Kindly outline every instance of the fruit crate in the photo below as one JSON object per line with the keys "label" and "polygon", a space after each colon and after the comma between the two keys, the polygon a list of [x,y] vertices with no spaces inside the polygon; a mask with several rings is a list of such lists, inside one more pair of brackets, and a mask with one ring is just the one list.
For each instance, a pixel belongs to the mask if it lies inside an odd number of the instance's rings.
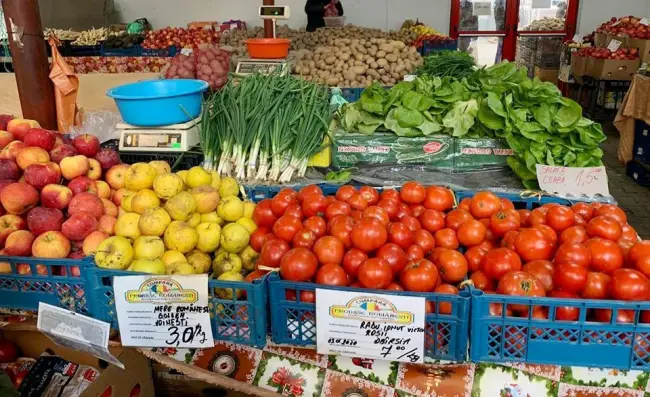
{"label": "fruit crate", "polygon": [[32,258],[22,257],[0,256],[0,267],[2,271],[0,275],[0,307],[19,310],[38,311],[39,301],[83,314],[89,314],[90,310],[86,274],[87,269],[93,264],[90,260]]}
{"label": "fruit crate", "polygon": [[107,48],[103,42],[101,48],[101,56],[110,57],[137,57],[140,53],[140,45],[134,45],[130,48]]}
{"label": "fruit crate", "polygon": [[139,46],[138,56],[147,57],[174,57],[178,51],[176,46],[171,46],[167,48],[163,49],[150,49]]}
{"label": "fruit crate", "polygon": [[[463,290],[460,295],[448,295],[433,293],[396,292],[392,291],[328,286],[302,282],[294,282],[281,280],[277,274],[270,274],[268,281],[269,305],[271,312],[271,335],[274,343],[287,344],[303,346],[316,344],[316,319],[315,315],[316,307],[315,303],[302,301],[300,296],[303,291],[315,292],[316,288],[331,290],[403,296],[425,297],[428,307],[433,307],[433,310],[427,310],[425,321],[425,356],[431,359],[440,359],[456,361],[464,361],[467,355],[468,345],[468,332],[470,313],[470,295],[467,290]],[[450,314],[440,314],[439,309],[441,303],[448,304],[451,308]]]}
{"label": "fruit crate", "polygon": [[421,56],[426,56],[430,54],[435,52],[447,50],[454,51],[458,50],[458,41],[450,41],[443,43],[436,41],[431,41],[428,40],[424,41],[420,50]]}
{"label": "fruit crate", "polygon": [[[512,202],[516,209],[526,209],[531,210],[540,207],[545,204],[556,203],[569,206],[573,204],[572,201],[558,197],[539,194],[528,194],[523,191],[521,193],[517,193],[493,191],[499,198],[507,198]],[[454,192],[458,202],[466,198],[472,198],[476,193],[476,191],[470,190],[457,190]]]}
{"label": "fruit crate", "polygon": [[[268,328],[267,297],[267,282],[265,277],[251,283],[243,282],[232,282],[209,279],[208,285],[210,313],[213,335],[214,339],[259,347],[263,347],[266,343],[266,336]],[[111,324],[112,328],[119,329],[113,287],[113,276],[129,276],[141,274],[127,271],[118,271],[92,267],[87,270],[88,287],[90,299],[90,311],[93,317]],[[241,299],[223,299],[218,296],[216,289],[224,289],[234,295],[234,290],[241,291]]]}
{"label": "fruit crate", "polygon": [[632,178],[635,182],[641,186],[650,187],[650,167],[642,164],[635,161],[632,161],[627,164],[626,173],[628,177]]}
{"label": "fruit crate", "polygon": [[128,164],[134,164],[140,162],[148,162],[156,160],[160,160],[168,162],[172,171],[182,170],[186,170],[199,165],[203,162],[203,154],[199,151],[190,151],[182,153],[148,152],[132,152],[120,151],[119,154],[123,163]]}
{"label": "fruit crate", "polygon": [[80,46],[72,45],[70,41],[65,41],[60,49],[61,52],[64,57],[83,57],[102,56],[102,43],[95,45],[86,45]]}
{"label": "fruit crate", "polygon": [[[650,315],[650,302],[632,302],[578,299],[531,298],[486,294],[473,289],[471,298],[470,359],[475,362],[524,362],[532,364],[544,364],[627,369],[650,371],[650,324],[641,323],[642,316]],[[578,321],[568,321],[556,320],[557,309],[561,307],[571,307],[579,310]],[[505,309],[510,305],[534,307],[527,318],[508,316]],[[596,309],[611,311],[610,322],[596,322],[591,316]],[[548,310],[548,319],[530,317],[535,310]],[[620,312],[634,320],[628,323],[616,322]]]}

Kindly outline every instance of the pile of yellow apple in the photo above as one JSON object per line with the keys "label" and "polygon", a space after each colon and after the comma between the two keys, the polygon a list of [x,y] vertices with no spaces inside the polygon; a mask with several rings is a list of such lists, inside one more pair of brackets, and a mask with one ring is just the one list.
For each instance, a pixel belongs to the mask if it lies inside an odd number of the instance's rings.
{"label": "pile of yellow apple", "polygon": [[234,178],[221,178],[216,172],[197,167],[173,173],[159,163],[155,167],[147,163],[137,163],[130,166],[125,172],[125,189],[122,193],[118,218],[114,228],[114,235],[101,242],[94,253],[97,266],[104,268],[156,274],[178,274],[182,275],[210,273],[217,279],[231,281],[243,281],[242,273],[254,270],[255,261],[258,255],[249,245],[250,234],[257,228],[252,218],[255,203],[240,199],[240,187]]}

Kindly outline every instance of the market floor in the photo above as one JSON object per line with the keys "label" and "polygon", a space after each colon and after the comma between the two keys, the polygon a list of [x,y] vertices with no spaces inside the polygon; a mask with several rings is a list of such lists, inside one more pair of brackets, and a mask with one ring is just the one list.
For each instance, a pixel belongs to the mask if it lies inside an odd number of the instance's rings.
{"label": "market floor", "polygon": [[634,227],[642,238],[646,239],[650,239],[650,202],[649,198],[650,190],[635,183],[631,178],[627,177],[625,167],[618,163],[617,152],[619,140],[619,134],[610,122],[603,125],[608,138],[603,145],[604,155],[603,161],[607,169],[610,192],[618,202],[619,206],[625,210],[628,216],[629,223]]}

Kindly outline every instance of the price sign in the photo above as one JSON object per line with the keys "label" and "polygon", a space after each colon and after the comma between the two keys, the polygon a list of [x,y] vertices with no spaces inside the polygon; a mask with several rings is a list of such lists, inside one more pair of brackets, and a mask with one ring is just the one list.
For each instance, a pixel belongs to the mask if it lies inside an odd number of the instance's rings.
{"label": "price sign", "polygon": [[643,17],[645,18],[642,18],[639,22],[639,23],[647,26],[648,25],[650,21],[649,22],[648,18]]}
{"label": "price sign", "polygon": [[425,301],[424,297],[410,297],[316,289],[317,352],[321,354],[338,354],[348,356],[417,363],[423,363],[424,351],[424,333]]}
{"label": "price sign", "polygon": [[607,48],[612,52],[614,52],[618,50],[622,43],[621,42],[621,41],[614,39],[612,39],[609,44]]}
{"label": "price sign", "polygon": [[474,1],[473,6],[473,15],[476,16],[488,16],[492,15],[492,2],[490,1]]}
{"label": "price sign", "polygon": [[114,277],[114,292],[122,342],[123,346],[154,347],[174,347],[201,348],[214,347],[208,303],[208,275],[180,276],[143,276]]}
{"label": "price sign", "polygon": [[537,177],[541,189],[550,193],[555,193],[567,196],[585,196],[592,197],[596,195],[610,196],[608,185],[608,179],[605,167],[570,168],[566,167],[539,165],[536,165]]}
{"label": "price sign", "polygon": [[409,82],[414,82],[417,76],[415,75],[405,75],[404,77],[404,81]]}
{"label": "price sign", "polygon": [[574,42],[581,45],[584,41],[584,39],[583,35],[579,34],[575,34],[572,40]]}
{"label": "price sign", "polygon": [[551,8],[551,0],[532,0],[532,9],[547,9]]}

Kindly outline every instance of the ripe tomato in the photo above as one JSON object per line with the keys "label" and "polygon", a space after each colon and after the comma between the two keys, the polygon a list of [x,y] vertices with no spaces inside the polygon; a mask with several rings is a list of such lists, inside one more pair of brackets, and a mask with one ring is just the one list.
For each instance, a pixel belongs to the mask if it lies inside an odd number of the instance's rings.
{"label": "ripe tomato", "polygon": [[296,217],[302,221],[303,219],[303,215],[302,208],[297,204],[292,204],[287,207],[287,208],[284,213],[284,215]]}
{"label": "ripe tomato", "polygon": [[513,251],[516,251],[515,244],[516,239],[519,235],[519,231],[508,231],[504,236],[501,242],[501,246],[505,248],[507,248]]}
{"label": "ripe tomato", "polygon": [[[635,315],[634,310],[619,309],[617,314],[616,323],[633,323]],[[594,312],[596,322],[611,323],[612,319],[612,310],[608,309],[595,309]]]}
{"label": "ripe tomato", "polygon": [[508,232],[514,230],[518,230],[521,225],[520,220],[520,216],[516,215],[509,211],[499,211],[491,216],[489,220],[489,227],[492,233],[497,237],[502,237]]}
{"label": "ripe tomato", "polygon": [[425,259],[422,259],[416,262],[410,262],[400,274],[400,280],[402,285],[406,291],[421,292],[429,292],[433,291],[437,284],[438,280],[438,270],[431,262]]}
{"label": "ripe tomato", "polygon": [[576,214],[574,214],[574,226],[581,226],[583,227],[587,225],[587,223],[580,215]]}
{"label": "ripe tomato", "polygon": [[637,231],[628,223],[624,223],[626,224],[621,224],[621,229],[622,231],[621,238],[627,239],[633,241],[637,241],[639,237]]}
{"label": "ripe tomato", "polygon": [[562,206],[554,206],[548,210],[545,217],[546,223],[549,226],[558,233],[559,233],[569,227],[573,226],[575,221],[573,212],[570,208]]}
{"label": "ripe tomato", "polygon": [[403,215],[399,220],[399,222],[404,224],[413,232],[417,231],[417,230],[421,229],[421,226],[419,221],[415,217],[408,215]]}
{"label": "ripe tomato", "polygon": [[555,288],[561,289],[561,290],[575,294],[583,290],[586,284],[588,271],[585,267],[575,264],[566,264],[556,265],[553,274],[553,281]]}
{"label": "ripe tomato", "polygon": [[420,260],[420,259],[424,258],[424,250],[419,245],[413,244],[408,248],[406,252],[407,262]]}
{"label": "ripe tomato", "polygon": [[351,215],[352,219],[356,222],[355,223],[360,220],[361,220],[362,216],[362,211],[356,210],[354,210]]}
{"label": "ripe tomato", "polygon": [[[636,241],[632,241],[624,238],[622,238],[617,241],[617,245],[618,245],[622,252],[624,257],[624,261],[629,265],[630,265],[629,260],[629,252],[632,247],[636,244]],[[633,267],[631,266],[626,266],[629,267]]]}
{"label": "ripe tomato", "polygon": [[255,252],[260,253],[262,249],[263,243],[266,236],[270,234],[270,232],[267,228],[263,227],[259,227],[250,235],[250,239],[249,243]]}
{"label": "ripe tomato", "polygon": [[471,198],[467,198],[469,197],[462,199],[458,205],[457,209],[461,209],[465,211],[470,212],[470,210]]}
{"label": "ripe tomato", "polygon": [[[448,284],[441,284],[433,291],[439,294],[454,295],[458,295],[459,289],[452,285]],[[437,313],[442,314],[451,315],[453,307],[451,302],[447,301],[441,301],[437,304]]]}
{"label": "ripe tomato", "polygon": [[388,241],[396,244],[403,249],[407,249],[413,244],[414,240],[413,232],[404,224],[399,222],[390,224],[388,228]]}
{"label": "ripe tomato", "polygon": [[480,222],[485,226],[486,230],[486,235],[484,240],[483,241],[487,240],[490,241],[496,241],[500,239],[496,236],[494,234],[490,228],[490,219],[488,218],[484,218],[479,221]]}
{"label": "ripe tomato", "polygon": [[530,226],[534,226],[540,224],[545,224],[546,222],[546,214],[548,210],[548,208],[540,207],[531,211],[529,218],[528,217]]}
{"label": "ripe tomato", "polygon": [[294,248],[299,247],[307,248],[308,249],[312,249],[317,239],[316,235],[309,229],[304,227],[298,231],[294,236],[292,240],[292,245]]}
{"label": "ripe tomato", "polygon": [[611,204],[605,204],[594,210],[594,217],[601,216],[605,216],[610,218],[622,224],[627,223],[627,217],[625,213],[622,209],[615,205]]}
{"label": "ripe tomato", "polygon": [[530,222],[531,210],[521,209],[516,211],[519,215],[519,218],[521,227],[528,227],[532,226]]}
{"label": "ripe tomato", "polygon": [[335,220],[338,219],[338,221],[332,223],[329,229],[329,233],[343,243],[345,248],[349,248],[352,246],[351,233],[354,226],[354,222],[351,217],[340,216],[341,218],[336,217]]}
{"label": "ripe tomato", "polygon": [[352,208],[346,202],[336,201],[328,206],[324,213],[325,219],[329,220],[333,219],[336,215],[350,215],[352,212]]}
{"label": "ripe tomato", "polygon": [[451,211],[447,214],[446,221],[446,227],[451,229],[455,231],[461,226],[461,224],[468,220],[474,219],[471,214],[467,211],[460,209],[456,209]]}
{"label": "ripe tomato", "polygon": [[515,252],[505,248],[498,248],[491,250],[489,250],[482,262],[481,269],[487,277],[493,280],[500,280],[507,272],[517,271],[521,270],[522,266],[521,260]]}
{"label": "ripe tomato", "polygon": [[316,274],[315,281],[318,284],[338,286],[344,286],[348,285],[348,278],[346,273],[344,269],[340,266],[336,264],[325,264],[318,269]]}
{"label": "ripe tomato", "polygon": [[443,280],[449,283],[458,283],[466,277],[468,270],[468,265],[466,259],[460,252],[453,250],[444,250],[438,255],[436,264]]}
{"label": "ripe tomato", "polygon": [[326,233],[327,225],[325,221],[322,217],[316,216],[312,216],[314,217],[310,217],[303,222],[303,227],[308,229],[312,231],[316,238],[322,237]]}
{"label": "ripe tomato", "polygon": [[470,247],[478,244],[482,242],[486,237],[487,230],[485,225],[481,222],[476,220],[469,220],[460,225],[457,231],[457,237],[460,244],[466,247]]}
{"label": "ripe tomato", "polygon": [[359,189],[359,193],[370,206],[376,205],[378,203],[379,199],[379,192],[373,187],[368,186],[364,186]]}
{"label": "ripe tomato", "polygon": [[440,212],[436,210],[430,209],[425,209],[422,213],[418,218],[422,228],[426,230],[431,233],[433,233],[445,227],[445,219],[444,215]]}
{"label": "ripe tomato", "polygon": [[502,209],[502,205],[501,201],[498,196],[491,192],[484,191],[482,192],[478,192],[472,199],[470,206],[470,212],[473,217],[478,219],[485,218],[490,218],[494,214]]}
{"label": "ripe tomato", "polygon": [[358,269],[358,280],[363,287],[375,289],[382,289],[386,287],[391,283],[393,276],[390,266],[385,260],[377,258],[371,258],[361,264]]}
{"label": "ripe tomato", "polygon": [[580,243],[566,243],[561,245],[560,246],[555,255],[554,262],[556,265],[567,264],[576,264],[588,269],[591,262],[591,253],[586,246]]}
{"label": "ripe tomato", "polygon": [[326,202],[327,202],[326,206],[329,207],[329,205],[334,204],[332,203],[340,201],[338,200],[337,200],[335,196],[333,196],[329,195],[331,196],[326,196]]}
{"label": "ripe tomato", "polygon": [[291,188],[283,188],[277,193],[279,194],[288,195],[292,198],[297,201],[298,196],[298,192]]}
{"label": "ripe tomato", "polygon": [[302,224],[299,218],[291,216],[282,216],[274,223],[272,230],[276,237],[287,242],[291,242],[296,233],[302,228]]}
{"label": "ripe tomato", "polygon": [[399,207],[399,202],[393,199],[389,199],[381,198],[377,205],[385,210],[389,217],[390,221],[397,221],[397,215]]}
{"label": "ripe tomato", "polygon": [[470,272],[475,272],[479,270],[481,266],[482,262],[488,251],[479,247],[475,246],[470,248],[466,251],[464,255],[467,261]]}
{"label": "ripe tomato", "polygon": [[[531,297],[544,297],[545,293],[544,289],[540,281],[535,276],[523,271],[512,271],[505,274],[499,281],[497,288],[497,293],[505,295]],[[523,311],[528,309],[527,305],[512,304],[510,306],[513,311]]]}
{"label": "ripe tomato", "polygon": [[255,280],[259,279],[260,278],[266,274],[267,273],[259,270],[254,270],[245,277],[244,280],[251,283]]}
{"label": "ripe tomato", "polygon": [[611,276],[610,288],[610,292],[613,299],[631,301],[638,301],[647,300],[650,295],[650,281],[639,271],[632,269],[618,269],[613,272]]}
{"label": "ripe tomato", "polygon": [[346,252],[343,258],[343,262],[342,266],[346,273],[353,277],[357,277],[358,268],[362,263],[368,259],[368,257],[366,253],[356,248],[352,248]]}
{"label": "ripe tomato", "polygon": [[647,277],[650,275],[650,256],[646,256],[641,258],[636,261],[635,268]]}
{"label": "ripe tomato", "polygon": [[423,202],[426,196],[426,189],[419,183],[414,181],[410,181],[403,184],[400,191],[400,196],[403,201],[408,204],[419,204]]}
{"label": "ripe tomato", "polygon": [[349,198],[353,195],[358,193],[355,187],[348,185],[342,185],[337,191],[335,195],[336,199],[341,201],[343,202],[347,202]]}
{"label": "ripe tomato", "polygon": [[351,232],[351,239],[353,246],[360,249],[365,252],[371,252],[376,250],[386,243],[388,236],[386,229],[380,222],[374,219],[365,218],[355,224]]}
{"label": "ripe tomato", "polygon": [[316,256],[309,250],[305,248],[293,248],[286,253],[282,258],[280,264],[280,275],[283,279],[293,281],[300,281],[302,282],[311,280],[317,272],[318,262]]}
{"label": "ripe tomato", "polygon": [[589,272],[587,275],[587,280],[585,286],[581,292],[581,296],[586,299],[609,299],[609,285],[611,280],[610,276],[604,273],[596,272]]}
{"label": "ripe tomato", "polygon": [[533,227],[533,228],[539,230],[543,233],[545,238],[552,243],[553,247],[555,247],[557,243],[558,238],[557,234],[550,226],[543,224],[538,224],[534,226]]}
{"label": "ripe tomato", "polygon": [[545,259],[547,260],[551,258],[553,254],[553,244],[545,237],[544,233],[537,229],[522,229],[515,240],[515,245],[516,251],[524,261],[529,261],[541,259]]}
{"label": "ripe tomato", "polygon": [[254,210],[253,215],[253,219],[258,228],[260,227],[271,228],[277,220],[277,218],[273,212],[271,207],[272,203],[272,199],[264,199],[257,204]]}
{"label": "ripe tomato", "polygon": [[321,188],[316,185],[307,185],[309,186],[305,186],[298,191],[298,196],[297,198],[298,202],[302,204],[305,200],[308,195],[314,194],[323,195],[323,192]]}
{"label": "ripe tomato", "polygon": [[434,235],[435,241],[436,246],[439,247],[451,249],[456,250],[459,246],[459,242],[455,231],[449,228],[445,228],[437,231]]}
{"label": "ripe tomato", "polygon": [[[561,306],[556,307],[555,316],[556,321],[576,321],[579,319],[580,309],[577,307]],[[568,292],[556,290],[551,292],[549,296],[554,298],[571,299],[577,298],[578,297],[574,294]]]}
{"label": "ripe tomato", "polygon": [[433,236],[427,230],[420,229],[414,232],[414,243],[422,248],[425,256],[429,253],[434,249],[435,245],[435,240]]}
{"label": "ripe tomato", "polygon": [[587,232],[585,228],[581,226],[574,226],[566,229],[560,234],[559,239],[559,244],[570,243],[584,243],[588,238]]}
{"label": "ripe tomato", "polygon": [[389,291],[404,291],[404,290],[401,285],[395,282],[393,282],[389,284],[385,289]]}
{"label": "ripe tomato", "polygon": [[299,300],[300,302],[311,303],[315,303],[315,291],[301,290],[299,296]]}
{"label": "ripe tomato", "polygon": [[284,215],[284,213],[288,207],[292,204],[297,204],[297,200],[295,196],[287,191],[283,192],[282,191],[276,195],[271,201],[271,208],[273,213],[276,217],[280,217]]}
{"label": "ripe tomato", "polygon": [[621,239],[622,231],[621,225],[618,222],[611,218],[604,216],[596,216],[590,220],[586,228],[587,232],[590,237],[598,237],[614,241],[617,241],[620,237]]}
{"label": "ripe tomato", "polygon": [[450,249],[439,247],[437,247],[433,249],[433,251],[429,254],[428,258],[431,262],[437,265],[438,260],[438,256],[443,252],[448,250]]}
{"label": "ripe tomato", "polygon": [[553,277],[553,273],[554,269],[552,264],[548,261],[544,260],[535,260],[537,261],[532,261],[525,264],[522,270],[531,274],[540,280],[544,288],[545,292],[549,292],[554,289]]}
{"label": "ripe tomato", "polygon": [[645,240],[638,242],[629,250],[628,257],[630,264],[634,266],[639,259],[645,256],[650,256],[650,240]]}
{"label": "ripe tomato", "polygon": [[424,206],[423,206],[420,204],[416,204],[410,206],[413,217],[417,218],[421,217],[420,216],[425,210]]}
{"label": "ripe tomato", "polygon": [[377,250],[375,257],[384,260],[388,263],[391,268],[393,274],[396,275],[400,273],[404,268],[407,264],[407,258],[406,254],[403,249],[399,246],[395,244],[391,243],[387,243]]}
{"label": "ripe tomato", "polygon": [[398,206],[398,211],[395,217],[398,220],[405,216],[412,216],[412,212],[410,208],[407,204],[400,202]]}
{"label": "ripe tomato", "polygon": [[473,283],[475,288],[484,291],[490,291],[494,290],[494,281],[489,279],[483,272],[479,270],[472,273],[470,278]]}
{"label": "ripe tomato", "polygon": [[367,201],[360,195],[360,194],[356,193],[350,197],[347,201],[347,202],[353,210],[357,210],[362,211],[366,209],[368,205]]}
{"label": "ripe tomato", "polygon": [[615,242],[599,238],[592,238],[585,243],[585,245],[590,251],[592,259],[590,268],[595,271],[607,273],[612,273],[614,270],[619,269],[623,266],[624,260],[623,254],[619,246]]}
{"label": "ripe tomato", "polygon": [[378,220],[382,225],[387,226],[390,222],[389,217],[386,211],[382,208],[378,206],[371,206],[364,210],[362,214],[362,218],[372,218]]}
{"label": "ripe tomato", "polygon": [[454,196],[452,191],[444,187],[436,186],[430,186],[425,189],[425,197],[423,205],[426,209],[431,209],[436,211],[443,212],[453,208],[454,204]]}
{"label": "ripe tomato", "polygon": [[282,257],[288,252],[290,248],[288,244],[282,240],[276,239],[265,243],[261,251],[259,261],[258,259],[259,264],[264,266],[276,268],[279,267]]}
{"label": "ripe tomato", "polygon": [[344,252],[344,244],[336,238],[331,236],[323,236],[316,241],[313,247],[313,251],[316,255],[320,264],[338,264],[342,263]]}
{"label": "ripe tomato", "polygon": [[475,246],[473,246],[487,251],[488,250],[490,250],[496,247],[495,243],[492,241],[486,239],[486,240]]}
{"label": "ripe tomato", "polygon": [[383,199],[392,199],[398,202],[401,202],[401,199],[400,192],[394,189],[384,189],[380,195],[380,200]]}
{"label": "ripe tomato", "polygon": [[580,202],[573,205],[571,207],[574,213],[580,216],[587,222],[592,218],[593,214],[593,208],[590,207],[589,204],[584,203]]}

